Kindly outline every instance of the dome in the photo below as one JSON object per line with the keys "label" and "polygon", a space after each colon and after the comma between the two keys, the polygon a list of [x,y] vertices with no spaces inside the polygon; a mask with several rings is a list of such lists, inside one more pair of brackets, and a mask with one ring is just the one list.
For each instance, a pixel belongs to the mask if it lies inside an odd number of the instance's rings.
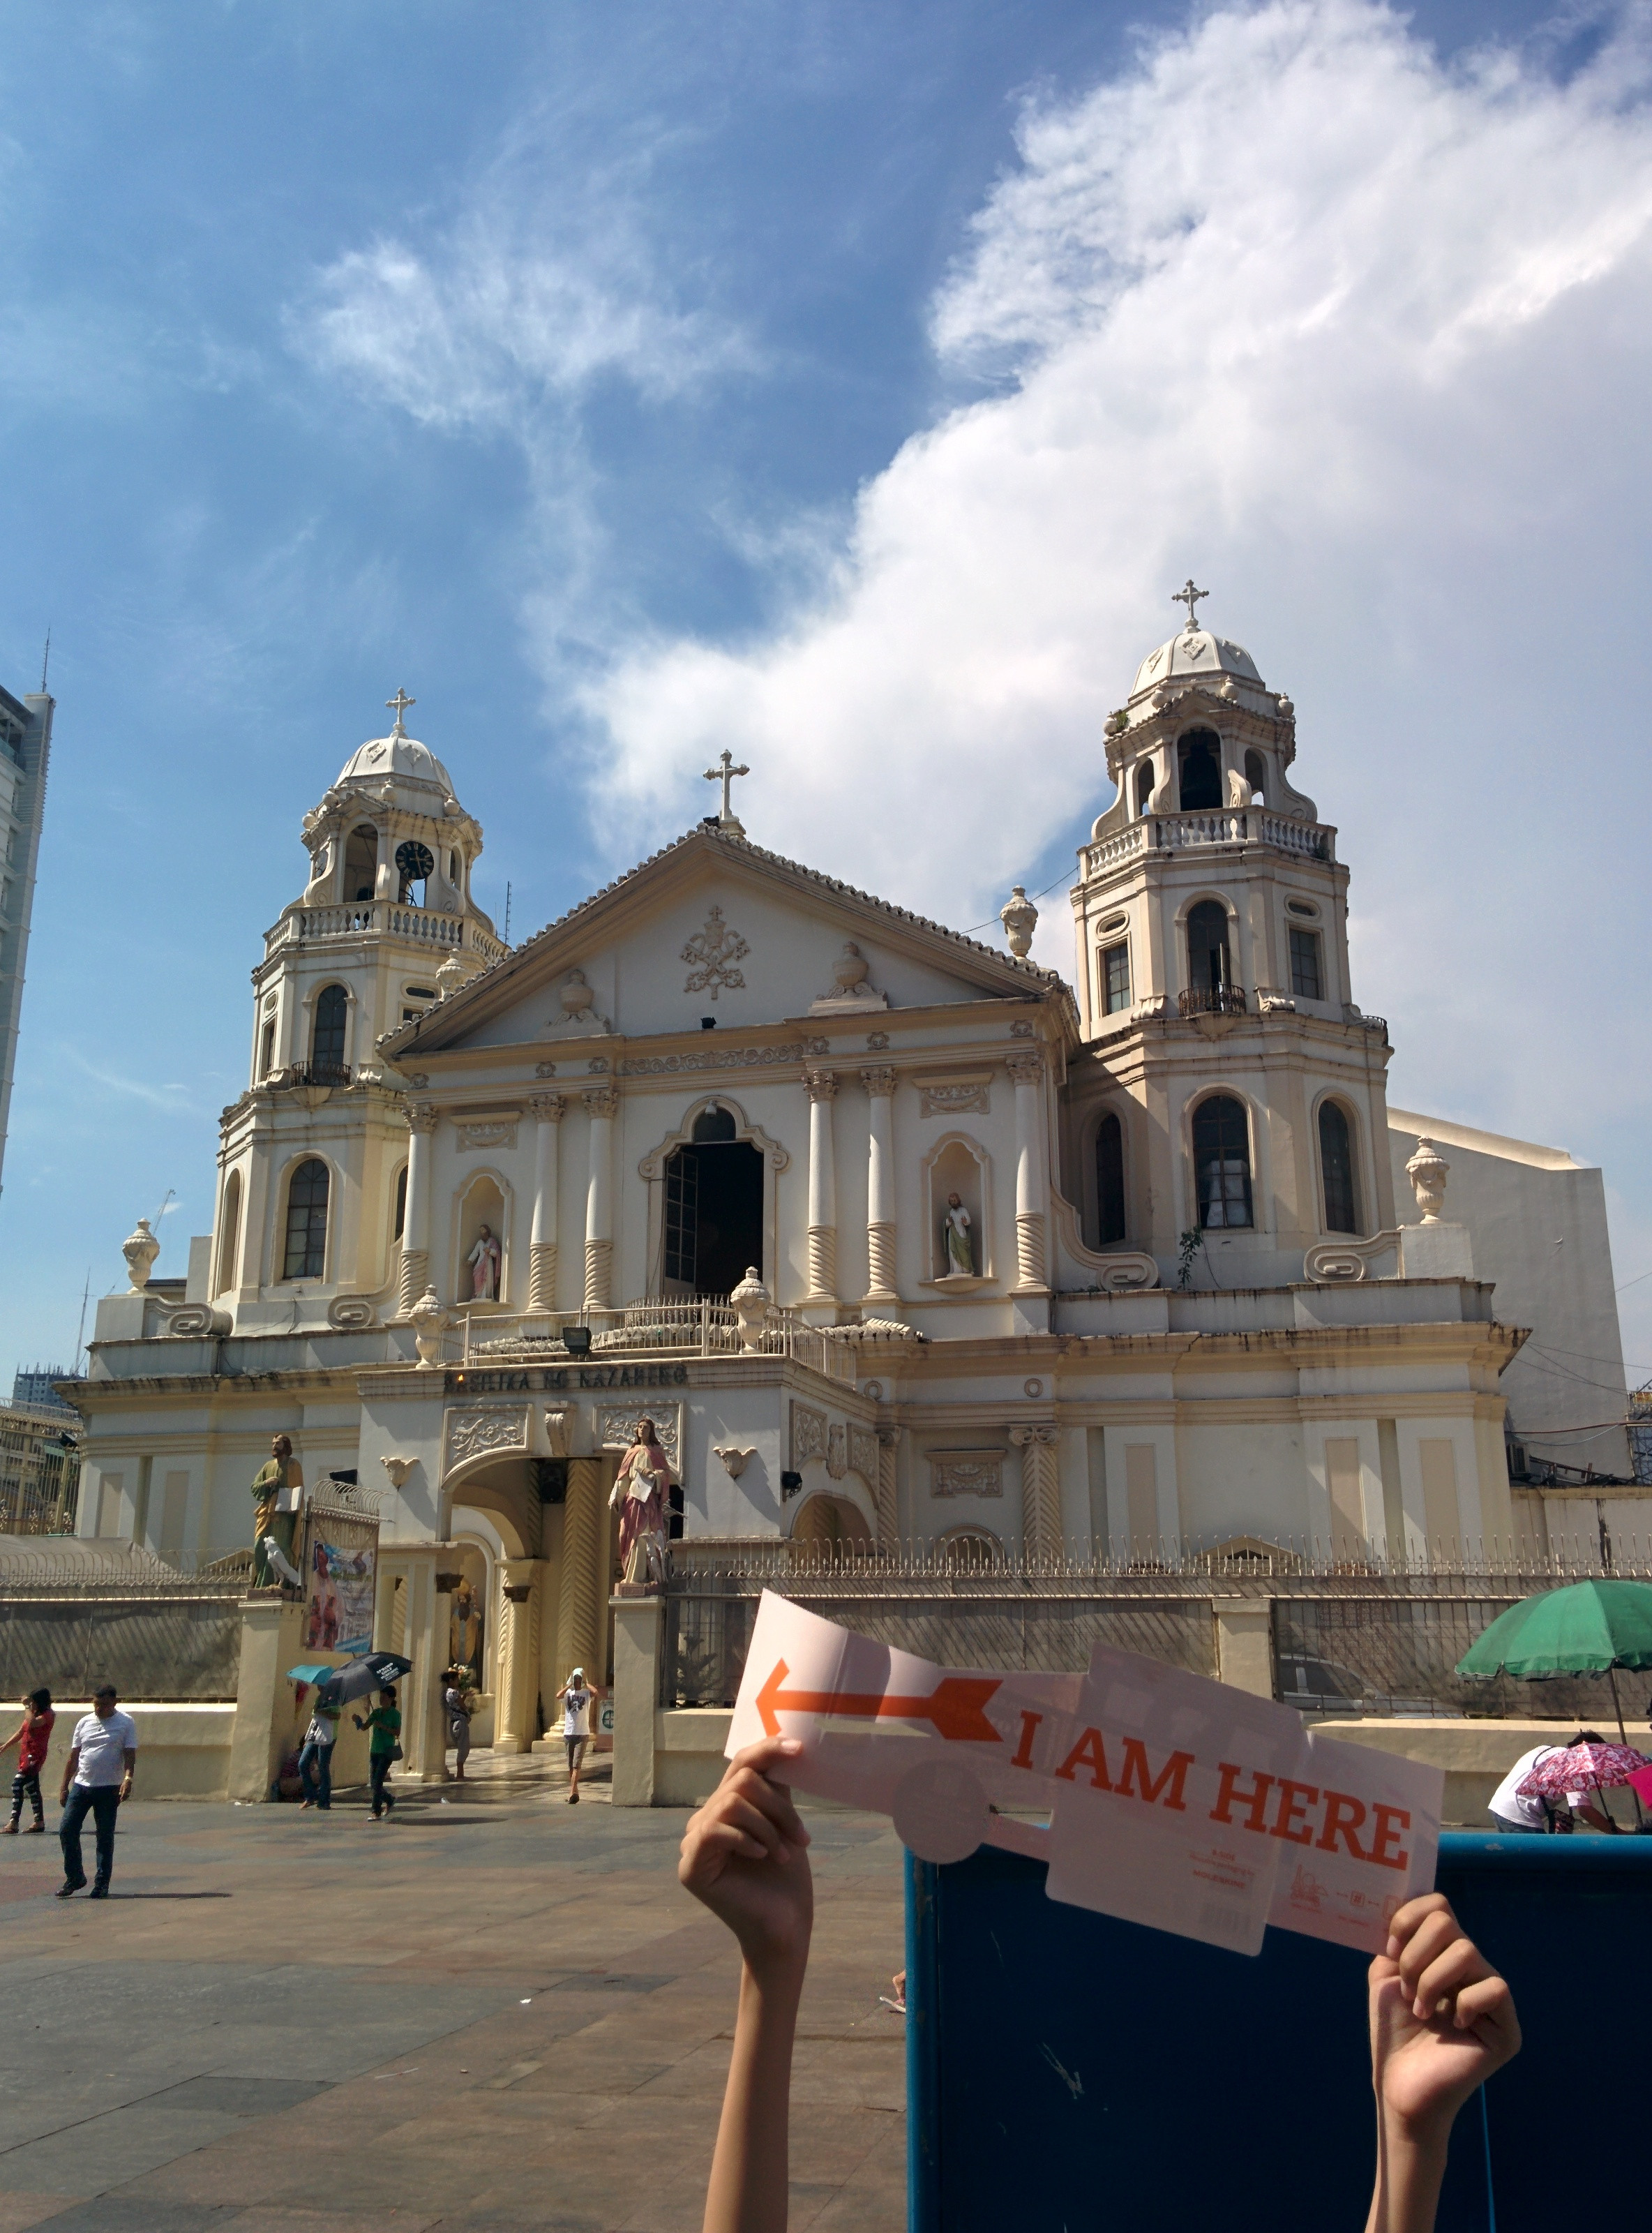
{"label": "dome", "polygon": [[450,798],[455,796],[450,777],[443,765],[423,743],[403,734],[395,734],[363,743],[348,762],[337,779],[339,784],[381,781],[387,778],[400,782],[428,787]]}
{"label": "dome", "polygon": [[1186,630],[1161,645],[1139,666],[1130,693],[1131,702],[1150,689],[1171,679],[1188,680],[1226,676],[1259,692],[1264,688],[1261,676],[1249,653],[1240,645],[1202,629]]}

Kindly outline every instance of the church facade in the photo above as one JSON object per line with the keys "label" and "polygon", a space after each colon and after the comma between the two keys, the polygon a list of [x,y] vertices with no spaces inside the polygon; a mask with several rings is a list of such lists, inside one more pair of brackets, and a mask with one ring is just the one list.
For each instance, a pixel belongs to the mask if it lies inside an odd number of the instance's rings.
{"label": "church facade", "polygon": [[[379,1641],[436,1663],[457,1572],[485,1611],[492,1735],[522,1746],[572,1663],[604,1669],[615,1540],[608,1490],[638,1417],[651,1416],[681,1484],[675,1531],[704,1546],[760,1536],[857,1544],[958,1542],[963,1555],[1158,1559],[1198,1546],[1265,1543],[1456,1563],[1540,1546],[1564,1511],[1511,1483],[1505,1385],[1530,1326],[1508,1320],[1488,1270],[1512,1196],[1493,1183],[1506,1142],[1470,1132],[1482,1217],[1460,1223],[1447,1203],[1454,1147],[1392,1131],[1387,1102],[1388,1026],[1354,1002],[1338,834],[1294,784],[1295,713],[1243,650],[1190,619],[1142,663],[1104,742],[1115,794],[1079,853],[1072,981],[1027,958],[1035,912],[1018,893],[1004,910],[1005,945],[981,944],[763,849],[741,826],[724,754],[722,810],[515,948],[506,948],[470,892],[482,836],[439,761],[397,720],[357,752],[302,826],[310,872],[254,967],[249,1084],[223,1119],[213,1234],[193,1244],[187,1284],[157,1286],[141,1228],[127,1249],[133,1285],[101,1305],[88,1382],[81,1533],[133,1536],[175,1558],[238,1548],[251,1524],[248,1486],[275,1432],[289,1434],[308,1479],[348,1477],[380,1512]],[[1539,1149],[1502,1160],[1537,1180],[1575,1173],[1563,1207],[1586,1254],[1600,1175]]]}

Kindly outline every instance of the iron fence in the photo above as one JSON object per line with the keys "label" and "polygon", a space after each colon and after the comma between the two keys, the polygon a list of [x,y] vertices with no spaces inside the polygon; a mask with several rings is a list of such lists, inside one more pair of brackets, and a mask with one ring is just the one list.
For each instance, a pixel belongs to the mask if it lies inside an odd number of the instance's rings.
{"label": "iron fence", "polygon": [[183,1589],[165,1597],[81,1593],[70,1597],[45,1591],[15,1596],[0,1596],[0,1695],[16,1698],[43,1684],[59,1698],[86,1699],[100,1683],[113,1682],[123,1701],[231,1702],[237,1696],[241,1629],[238,1598]]}

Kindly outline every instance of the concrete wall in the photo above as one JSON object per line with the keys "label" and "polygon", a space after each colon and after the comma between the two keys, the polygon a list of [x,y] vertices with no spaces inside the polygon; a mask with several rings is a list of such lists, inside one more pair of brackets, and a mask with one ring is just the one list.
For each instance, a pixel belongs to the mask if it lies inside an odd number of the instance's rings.
{"label": "concrete wall", "polygon": [[[145,1799],[224,1799],[228,1794],[230,1754],[236,1711],[233,1703],[143,1703],[122,1704],[138,1730],[138,1757],[134,1777],[134,1796]],[[75,1727],[81,1716],[92,1711],[91,1701],[55,1701],[56,1722],[41,1782],[49,1819],[53,1813]]]}
{"label": "concrete wall", "polygon": [[[1390,1108],[1389,1143],[1401,1217],[1415,1221],[1414,1195],[1403,1169],[1421,1135],[1434,1141],[1449,1165],[1443,1216],[1469,1227],[1477,1279],[1495,1282],[1494,1309],[1501,1324],[1531,1329],[1531,1339],[1504,1372],[1501,1383],[1515,1437],[1531,1436],[1530,1455],[1629,1477],[1632,1472],[1625,1429],[1610,1422],[1626,1409],[1622,1345],[1601,1170],[1577,1164],[1566,1151],[1509,1138],[1410,1111]],[[1538,1430],[1579,1428],[1593,1431],[1540,1435]]]}
{"label": "concrete wall", "polygon": [[[1538,1745],[1562,1743],[1577,1724],[1550,1720],[1338,1720],[1314,1722],[1318,1735],[1371,1746],[1401,1757],[1440,1767],[1446,1770],[1445,1821],[1447,1826],[1487,1830],[1494,1826],[1487,1811],[1490,1797],[1516,1760]],[[1622,1821],[1629,1820],[1628,1794],[1621,1793],[1613,1803]]]}

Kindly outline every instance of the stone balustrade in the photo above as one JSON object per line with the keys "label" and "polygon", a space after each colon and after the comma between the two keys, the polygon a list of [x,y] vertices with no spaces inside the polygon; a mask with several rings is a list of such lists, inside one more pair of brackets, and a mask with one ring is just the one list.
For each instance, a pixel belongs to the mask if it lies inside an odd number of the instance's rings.
{"label": "stone balustrade", "polygon": [[1107,874],[1139,857],[1149,847],[1160,854],[1215,846],[1262,845],[1298,856],[1328,863],[1335,859],[1335,827],[1298,820],[1253,806],[1149,817],[1134,823],[1108,838],[1083,849],[1083,874],[1088,878]]}
{"label": "stone balustrade", "polygon": [[289,912],[266,938],[266,959],[290,943],[306,943],[364,935],[388,935],[445,949],[469,948],[488,962],[498,959],[507,950],[502,942],[482,929],[473,920],[398,902],[377,901],[301,908]]}

